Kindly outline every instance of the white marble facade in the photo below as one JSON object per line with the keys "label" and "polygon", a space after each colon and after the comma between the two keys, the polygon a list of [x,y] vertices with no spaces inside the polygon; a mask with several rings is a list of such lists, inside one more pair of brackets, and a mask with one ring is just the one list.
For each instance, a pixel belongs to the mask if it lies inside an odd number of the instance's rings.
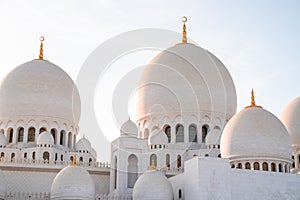
{"label": "white marble facade", "polygon": [[133,123],[130,119],[122,125],[119,137],[111,143],[111,163],[98,162],[96,153],[87,137],[79,138],[80,96],[71,78],[62,69],[48,61],[41,59],[32,60],[15,68],[4,78],[0,85],[0,199],[20,200],[25,199],[129,199],[175,200],[184,199],[188,200],[197,199],[300,199],[300,180],[299,171],[300,149],[300,96],[292,101],[283,112],[281,117],[282,121],[270,112],[255,104],[254,93],[250,105],[236,114],[237,97],[234,84],[229,72],[219,59],[207,50],[184,41],[161,52],[146,66],[138,86],[137,121]]}

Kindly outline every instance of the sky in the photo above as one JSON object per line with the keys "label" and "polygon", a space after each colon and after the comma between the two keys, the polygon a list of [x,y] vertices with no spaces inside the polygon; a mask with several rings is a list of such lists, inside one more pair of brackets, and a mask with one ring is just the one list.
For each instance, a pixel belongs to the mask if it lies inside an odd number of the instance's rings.
{"label": "sky", "polygon": [[[114,36],[130,31],[143,28],[154,28],[170,30],[180,33],[182,25],[181,16],[188,16],[187,29],[188,37],[218,57],[228,69],[234,81],[237,93],[237,112],[250,103],[250,90],[254,88],[257,103],[278,116],[288,102],[300,95],[300,58],[300,1],[294,0],[283,1],[259,0],[248,1],[240,0],[227,1],[223,0],[211,0],[201,1],[197,0],[183,1],[174,0],[128,1],[112,0],[78,1],[74,0],[66,1],[57,0],[49,1],[4,1],[0,0],[0,79],[17,66],[38,57],[39,51],[39,38],[42,34],[45,38],[44,47],[44,58],[63,68],[75,81],[82,66],[91,53],[100,45]],[[118,137],[120,124],[115,122],[111,109],[113,91],[122,75],[138,66],[147,64],[159,51],[142,50],[127,54],[111,63],[111,70],[106,72],[95,91],[94,108],[98,122],[102,127],[106,140],[111,141]],[[83,133],[90,140],[97,151],[100,160],[109,161],[109,150],[103,147],[109,147],[109,143],[100,139],[95,132]],[[134,116],[128,103],[129,113],[134,120]],[[123,116],[119,121],[126,121],[128,116]]]}

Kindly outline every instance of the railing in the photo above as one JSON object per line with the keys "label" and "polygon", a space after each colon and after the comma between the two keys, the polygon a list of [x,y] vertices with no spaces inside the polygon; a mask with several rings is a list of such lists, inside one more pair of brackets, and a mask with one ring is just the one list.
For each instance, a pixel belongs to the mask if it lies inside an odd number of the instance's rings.
{"label": "railing", "polygon": [[22,200],[26,199],[35,200],[50,200],[50,193],[48,192],[25,192],[16,192],[18,193],[12,192],[7,192],[5,198],[7,200]]}
{"label": "railing", "polygon": [[[157,168],[156,170],[162,171],[167,173],[165,174],[179,174],[184,172],[183,168],[179,167],[181,168],[173,167],[165,167],[161,168]],[[151,170],[151,167],[148,167],[148,170]]]}
{"label": "railing", "polygon": [[102,194],[100,195],[96,195],[96,198],[94,199],[99,200],[132,200],[132,197],[131,196],[113,195],[106,194]]}
{"label": "railing", "polygon": [[[12,164],[17,165],[21,164],[26,165],[28,164],[33,165],[54,166],[66,166],[72,163],[71,161],[52,161],[44,160],[26,159],[22,158],[18,159],[12,158],[2,158],[4,157],[0,158],[0,165],[3,164],[11,165]],[[77,164],[84,167],[99,168],[110,168],[110,164],[106,162],[81,162],[77,163]]]}

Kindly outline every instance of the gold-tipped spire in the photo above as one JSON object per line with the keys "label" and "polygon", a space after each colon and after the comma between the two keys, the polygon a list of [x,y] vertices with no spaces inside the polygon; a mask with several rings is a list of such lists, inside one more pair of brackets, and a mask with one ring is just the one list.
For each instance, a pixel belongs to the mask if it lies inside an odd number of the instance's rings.
{"label": "gold-tipped spire", "polygon": [[151,165],[150,169],[153,170],[157,169],[156,168],[155,163],[155,161],[153,157],[151,160]]}
{"label": "gold-tipped spire", "polygon": [[41,41],[40,46],[40,50],[39,59],[42,60],[43,60],[43,42],[45,38],[43,37],[45,36],[41,36],[40,39],[40,43]]}
{"label": "gold-tipped spire", "polygon": [[74,153],[73,160],[72,159],[72,164],[69,165],[71,166],[79,166],[76,161],[77,160],[76,157],[76,153]]}
{"label": "gold-tipped spire", "polygon": [[185,22],[187,22],[187,17],[185,16],[182,17],[183,26],[182,39],[182,43],[187,43],[187,39],[186,35],[187,35]]}
{"label": "gold-tipped spire", "polygon": [[262,108],[262,106],[256,105],[255,100],[254,91],[252,88],[251,95],[251,105],[244,107],[246,108],[244,109],[253,107]]}

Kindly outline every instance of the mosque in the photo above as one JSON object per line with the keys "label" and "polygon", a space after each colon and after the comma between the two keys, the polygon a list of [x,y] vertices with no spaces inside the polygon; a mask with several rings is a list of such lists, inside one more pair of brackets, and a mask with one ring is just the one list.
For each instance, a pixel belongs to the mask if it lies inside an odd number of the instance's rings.
{"label": "mosque", "polygon": [[252,89],[250,103],[242,110],[236,113],[237,101],[235,86],[230,74],[220,60],[207,50],[188,42],[186,35],[186,20],[184,16],[183,23],[182,41],[156,55],[146,67],[141,75],[137,93],[137,122],[128,120],[121,127],[119,137],[111,143],[111,163],[102,163],[97,160],[97,154],[87,137],[79,138],[79,122],[81,110],[80,95],[73,81],[66,72],[43,57],[43,37],[41,41],[39,58],[20,65],[7,74],[0,84],[0,199],[15,200],[29,199],[34,200],[179,200],[194,200],[198,199],[211,200],[285,199],[300,200],[300,96],[291,101],[282,112],[280,119],[255,102],[255,95]]}

